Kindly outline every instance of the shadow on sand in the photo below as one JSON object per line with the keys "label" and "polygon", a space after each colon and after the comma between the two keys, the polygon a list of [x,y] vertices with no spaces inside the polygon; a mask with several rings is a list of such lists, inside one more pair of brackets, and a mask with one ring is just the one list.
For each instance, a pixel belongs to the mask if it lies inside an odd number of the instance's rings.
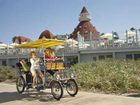
{"label": "shadow on sand", "polygon": [[52,93],[42,92],[31,91],[29,92],[25,92],[24,94],[20,94],[16,92],[0,92],[0,103],[3,103],[12,101],[21,100],[25,100],[29,101],[38,100],[44,102],[50,102],[48,101],[55,102],[56,101],[51,94]]}
{"label": "shadow on sand", "polygon": [[129,97],[131,97],[140,98],[140,93],[136,93],[127,95]]}

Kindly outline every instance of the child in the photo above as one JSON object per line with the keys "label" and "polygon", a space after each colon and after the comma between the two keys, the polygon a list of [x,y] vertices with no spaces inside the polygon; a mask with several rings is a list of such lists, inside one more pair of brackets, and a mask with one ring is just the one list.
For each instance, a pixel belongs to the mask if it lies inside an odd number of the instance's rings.
{"label": "child", "polygon": [[22,59],[19,61],[22,66],[23,70],[24,71],[28,71],[29,69],[29,65],[28,67],[27,62],[23,59]]}

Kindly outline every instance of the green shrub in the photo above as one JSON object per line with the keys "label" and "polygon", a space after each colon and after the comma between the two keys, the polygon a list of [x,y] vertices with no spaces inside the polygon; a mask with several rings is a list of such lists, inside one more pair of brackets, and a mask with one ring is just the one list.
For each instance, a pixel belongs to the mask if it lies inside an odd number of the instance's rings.
{"label": "green shrub", "polygon": [[8,79],[12,81],[15,81],[16,77],[16,69],[10,67],[0,66],[0,82],[2,82]]}
{"label": "green shrub", "polygon": [[140,61],[129,61],[111,60],[103,60],[101,61],[85,63],[80,63],[71,67],[71,69],[75,74],[77,78],[77,80],[81,88],[84,89],[94,91],[99,91],[109,93],[121,93],[132,92],[136,92],[140,91]]}

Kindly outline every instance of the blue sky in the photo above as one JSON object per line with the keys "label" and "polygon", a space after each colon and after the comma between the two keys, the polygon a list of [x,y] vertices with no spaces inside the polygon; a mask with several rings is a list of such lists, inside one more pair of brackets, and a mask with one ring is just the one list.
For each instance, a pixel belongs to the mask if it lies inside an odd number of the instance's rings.
{"label": "blue sky", "polygon": [[130,29],[131,27],[140,28],[140,0],[0,0],[0,41],[6,43],[11,43],[12,41],[12,37],[17,36],[24,36],[32,39],[33,40],[38,39],[39,36],[41,32],[47,29],[51,31],[54,34],[70,34],[78,24],[79,22],[78,20],[82,7],[85,6],[89,12],[92,18],[91,22],[97,29],[100,33],[103,33],[115,31],[118,32],[120,37],[124,37],[123,33],[126,29]]}

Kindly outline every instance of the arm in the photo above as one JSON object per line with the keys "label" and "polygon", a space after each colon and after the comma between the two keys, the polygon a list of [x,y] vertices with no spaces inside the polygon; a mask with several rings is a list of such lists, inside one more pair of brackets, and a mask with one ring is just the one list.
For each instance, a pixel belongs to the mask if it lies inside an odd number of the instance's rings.
{"label": "arm", "polygon": [[36,58],[34,62],[35,64],[39,64],[40,59],[38,58]]}
{"label": "arm", "polygon": [[34,61],[31,57],[30,61],[31,65],[34,65]]}

